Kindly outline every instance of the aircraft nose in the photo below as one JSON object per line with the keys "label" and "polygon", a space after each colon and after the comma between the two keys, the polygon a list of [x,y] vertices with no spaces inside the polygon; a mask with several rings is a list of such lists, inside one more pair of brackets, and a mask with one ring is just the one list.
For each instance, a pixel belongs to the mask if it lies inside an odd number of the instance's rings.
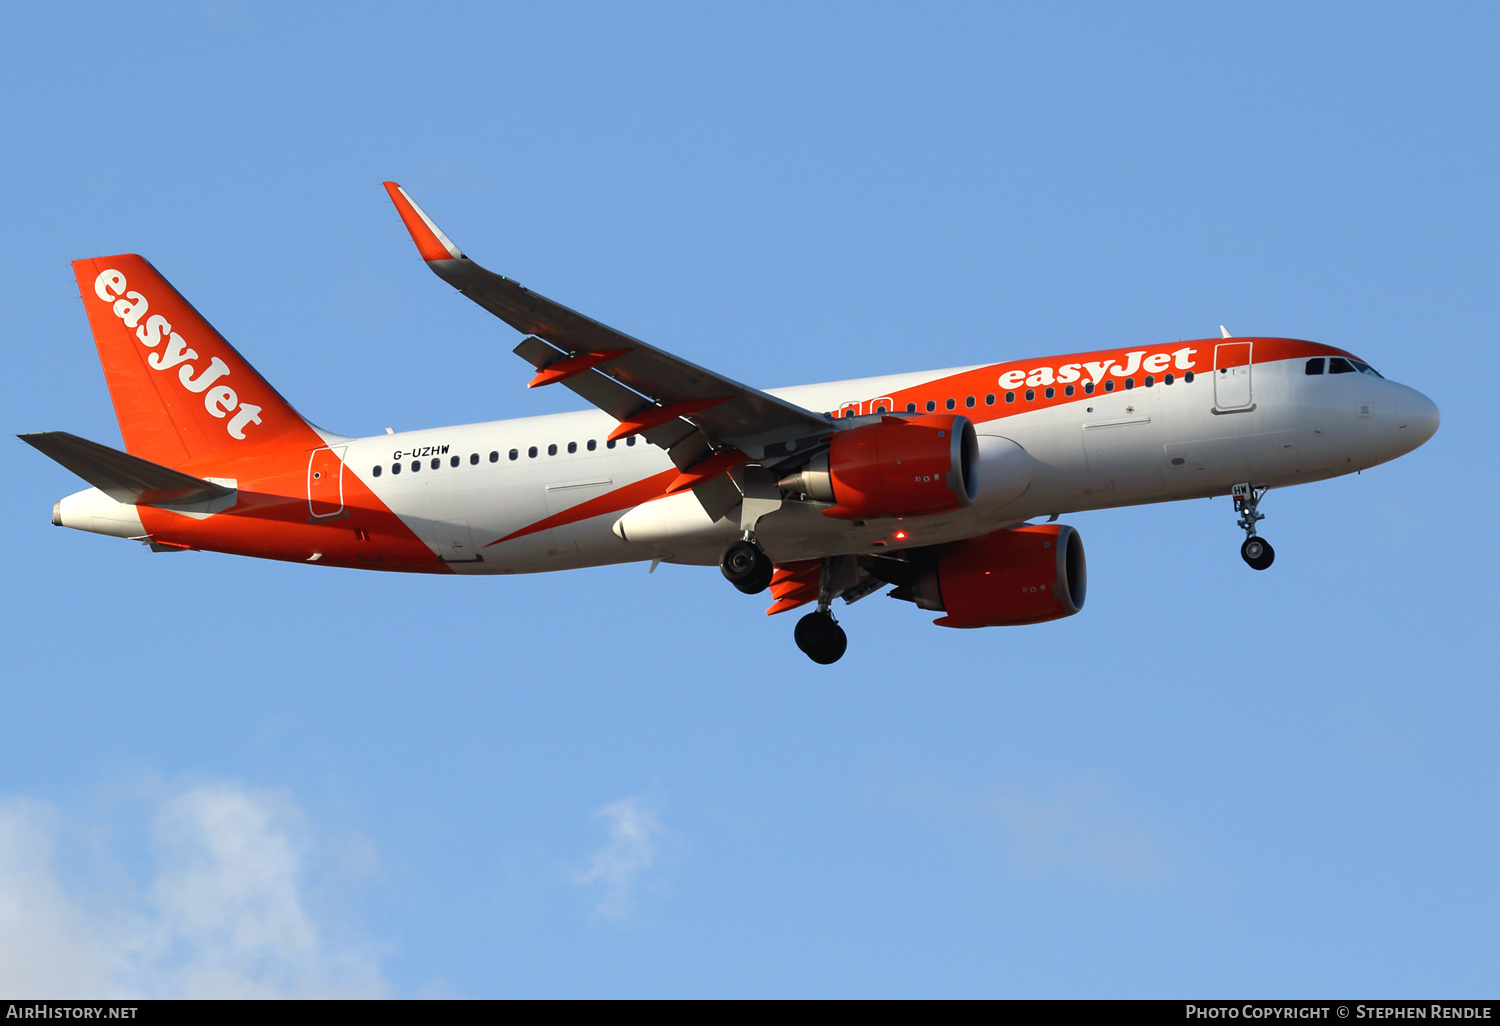
{"label": "aircraft nose", "polygon": [[1436,433],[1440,424],[1440,411],[1434,402],[1422,393],[1408,387],[1400,395],[1397,403],[1398,427],[1410,448],[1414,449],[1424,443]]}

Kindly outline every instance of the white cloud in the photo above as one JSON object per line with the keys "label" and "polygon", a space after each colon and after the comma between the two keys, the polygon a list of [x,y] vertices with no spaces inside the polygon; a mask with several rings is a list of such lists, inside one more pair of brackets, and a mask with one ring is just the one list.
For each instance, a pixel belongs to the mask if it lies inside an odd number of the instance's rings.
{"label": "white cloud", "polygon": [[656,812],[638,798],[629,797],[602,807],[594,816],[606,822],[609,841],[593,855],[589,868],[574,879],[579,886],[600,888],[601,896],[594,910],[600,918],[622,922],[635,907],[637,891],[645,873],[658,861],[660,844],[664,832]]}
{"label": "white cloud", "polygon": [[257,997],[380,996],[385,992],[376,954],[368,945],[336,937],[309,912],[306,884],[307,834],[297,807],[285,797],[221,781],[180,790],[160,803],[154,818],[155,871],[150,885],[135,892],[102,896],[60,876],[55,852],[62,824],[56,812],[42,803],[21,799],[0,803],[0,992],[31,996]]}
{"label": "white cloud", "polygon": [[1181,843],[1174,833],[1133,807],[1117,788],[1095,774],[1060,781],[1042,790],[1007,787],[975,793],[939,787],[912,788],[903,792],[904,801],[935,809],[955,819],[985,822],[997,829],[1014,871],[1024,876],[1044,876],[1060,873],[1093,878],[1133,888],[1152,888],[1181,871]]}
{"label": "white cloud", "polygon": [[114,993],[105,983],[120,966],[97,941],[88,924],[58,882],[53,869],[56,816],[46,804],[14,798],[0,804],[0,992],[20,998]]}

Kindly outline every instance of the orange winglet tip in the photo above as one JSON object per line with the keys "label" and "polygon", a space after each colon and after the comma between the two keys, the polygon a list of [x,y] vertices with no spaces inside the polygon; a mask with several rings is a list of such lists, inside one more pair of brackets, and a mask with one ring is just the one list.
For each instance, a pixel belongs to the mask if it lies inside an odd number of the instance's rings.
{"label": "orange winglet tip", "polygon": [[463,258],[463,254],[414,202],[399,184],[387,180],[383,184],[424,260],[429,262]]}
{"label": "orange winglet tip", "polygon": [[622,421],[607,435],[607,440],[613,441],[648,430],[676,418],[714,406],[726,401],[730,397],[722,397],[704,400],[690,400],[647,409]]}
{"label": "orange winglet tip", "polygon": [[749,457],[737,449],[732,449],[706,459],[684,470],[667,489],[665,494],[671,495],[693,487],[749,461]]}
{"label": "orange winglet tip", "polygon": [[565,380],[608,361],[615,359],[632,351],[628,349],[618,349],[599,352],[587,352],[563,359],[545,367],[528,383],[529,389]]}

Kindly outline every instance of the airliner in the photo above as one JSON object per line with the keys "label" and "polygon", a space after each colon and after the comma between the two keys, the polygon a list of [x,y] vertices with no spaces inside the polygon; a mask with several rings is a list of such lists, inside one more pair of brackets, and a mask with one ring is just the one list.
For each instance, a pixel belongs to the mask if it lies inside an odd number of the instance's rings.
{"label": "airliner", "polygon": [[815,604],[794,626],[794,643],[817,664],[842,657],[848,640],[832,609],[882,591],[939,615],[935,624],[955,628],[1027,625],[1073,615],[1084,606],[1087,574],[1082,538],[1058,517],[1077,511],[1227,495],[1244,538],[1240,555],[1255,571],[1270,568],[1275,550],[1257,530],[1266,491],[1362,471],[1415,449],[1436,433],[1440,417],[1434,402],[1339,347],[1290,338],[1220,336],[765,390],[747,386],[592,320],[468,259],[396,182],[385,187],[421,257],[439,277],[522,335],[513,351],[534,370],[528,386],[569,388],[590,407],[577,412],[349,438],[304,420],[143,256],[122,254],[72,263],[123,439],[124,452],[62,431],[19,436],[92,486],[55,503],[53,524],[142,542],[158,553],[203,550],[353,569],[448,574],[520,574],[639,561],[718,566],[730,585],[748,595],[770,592],[769,615]]}

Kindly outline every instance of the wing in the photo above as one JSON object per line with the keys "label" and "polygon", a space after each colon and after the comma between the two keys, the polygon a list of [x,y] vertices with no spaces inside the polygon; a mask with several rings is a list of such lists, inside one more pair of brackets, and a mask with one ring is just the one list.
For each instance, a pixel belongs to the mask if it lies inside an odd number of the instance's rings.
{"label": "wing", "polygon": [[621,422],[610,438],[639,433],[668,452],[682,474],[670,490],[693,487],[708,508],[703,483],[746,460],[766,458],[768,447],[779,456],[815,446],[834,429],[832,419],[717,374],[622,333],[536,293],[469,260],[395,182],[384,184],[428,267],[470,299],[527,336],[514,351],[538,370],[531,387],[558,382]]}

